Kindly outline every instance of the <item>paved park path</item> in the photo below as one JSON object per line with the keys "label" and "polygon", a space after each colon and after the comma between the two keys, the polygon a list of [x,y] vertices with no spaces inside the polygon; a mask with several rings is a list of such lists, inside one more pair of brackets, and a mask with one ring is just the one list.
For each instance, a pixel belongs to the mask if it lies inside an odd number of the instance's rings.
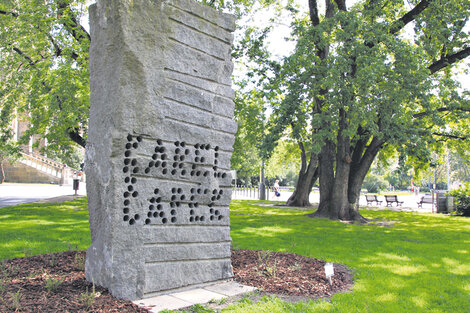
{"label": "paved park path", "polygon": [[[48,200],[48,202],[54,201],[54,199],[61,200],[72,200],[74,193],[72,185],[65,185],[61,186],[52,184],[21,184],[5,183],[0,185],[0,207],[10,206],[27,203]],[[84,183],[80,183],[79,188],[78,195],[82,196],[86,194],[86,187]]]}

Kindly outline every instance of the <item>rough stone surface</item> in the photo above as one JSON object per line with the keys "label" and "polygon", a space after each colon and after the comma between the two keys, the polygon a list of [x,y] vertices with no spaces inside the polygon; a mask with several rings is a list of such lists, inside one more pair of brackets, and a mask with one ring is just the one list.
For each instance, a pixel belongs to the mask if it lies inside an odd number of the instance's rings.
{"label": "rough stone surface", "polygon": [[87,253],[86,276],[88,280],[109,289],[114,296],[125,299],[139,299],[167,290],[231,278],[229,211],[228,207],[231,197],[230,160],[236,127],[233,117],[233,91],[231,87],[232,64],[230,59],[231,45],[235,26],[233,17],[189,0],[150,0],[128,1],[99,0],[90,9],[90,19],[92,42],[90,53],[91,106],[86,158],[87,190],[89,206],[92,243]]}

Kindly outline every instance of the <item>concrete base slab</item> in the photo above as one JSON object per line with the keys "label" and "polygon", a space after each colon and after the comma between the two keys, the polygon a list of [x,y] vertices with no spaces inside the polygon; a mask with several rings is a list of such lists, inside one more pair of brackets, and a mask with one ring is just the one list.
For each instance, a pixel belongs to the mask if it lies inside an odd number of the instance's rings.
{"label": "concrete base slab", "polygon": [[224,282],[217,284],[211,285],[204,288],[204,289],[230,297],[254,291],[256,288],[249,286],[243,285],[233,281],[229,281],[231,282]]}
{"label": "concrete base slab", "polygon": [[185,301],[195,303],[206,303],[212,300],[219,300],[225,297],[225,295],[206,290],[204,289],[199,288],[193,290],[172,294],[172,296]]}
{"label": "concrete base slab", "polygon": [[219,300],[223,298],[235,296],[256,290],[256,288],[239,284],[239,283],[232,281],[225,281],[218,283],[212,284],[201,288],[197,288],[182,292],[176,292],[171,294],[156,296],[151,298],[133,301],[133,303],[148,310],[153,313],[159,312],[166,309],[175,310],[191,306],[197,304],[204,304],[209,302],[212,300]]}
{"label": "concrete base slab", "polygon": [[139,306],[147,309],[151,312],[159,312],[166,309],[170,310],[174,310],[193,305],[193,303],[182,300],[171,295],[162,295],[164,296],[159,296],[151,298],[134,301],[135,304]]}

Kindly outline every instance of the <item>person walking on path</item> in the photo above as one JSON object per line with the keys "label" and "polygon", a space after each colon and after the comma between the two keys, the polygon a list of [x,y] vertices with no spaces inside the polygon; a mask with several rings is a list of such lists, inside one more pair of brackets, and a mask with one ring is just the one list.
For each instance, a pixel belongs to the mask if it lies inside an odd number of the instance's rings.
{"label": "person walking on path", "polygon": [[280,193],[279,180],[276,180],[273,187],[274,189],[274,195],[279,201],[280,195]]}

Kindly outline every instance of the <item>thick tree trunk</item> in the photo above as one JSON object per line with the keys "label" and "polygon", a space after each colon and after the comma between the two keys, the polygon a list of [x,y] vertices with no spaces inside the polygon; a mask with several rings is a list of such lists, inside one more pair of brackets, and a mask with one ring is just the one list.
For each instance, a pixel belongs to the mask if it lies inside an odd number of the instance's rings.
{"label": "thick tree trunk", "polygon": [[360,215],[356,214],[355,209],[353,204],[349,203],[348,195],[349,177],[352,160],[350,154],[350,149],[351,145],[349,137],[342,132],[347,129],[347,124],[346,111],[341,108],[339,112],[341,117],[339,124],[339,131],[337,136],[336,159],[336,170],[329,208],[329,218],[332,219],[349,220],[347,221],[360,219]]}
{"label": "thick tree trunk", "polygon": [[303,207],[311,206],[311,203],[309,201],[309,196],[314,184],[318,177],[318,168],[316,165],[310,166],[310,163],[307,172],[303,173],[299,173],[299,177],[294,191],[287,201],[286,205],[290,206]]}
{"label": "thick tree trunk", "polygon": [[348,196],[349,202],[354,204],[358,204],[360,195],[360,191],[364,180],[375,158],[383,145],[383,141],[377,139],[375,136],[363,154],[365,145],[360,142],[357,143],[354,151],[353,158],[353,162],[351,168],[348,190]]}
{"label": "thick tree trunk", "polygon": [[334,155],[335,147],[334,143],[328,140],[321,150],[319,157],[319,175],[320,197],[320,201],[319,206],[316,212],[311,216],[320,217],[329,217],[329,210],[331,198],[331,193],[333,188],[334,180]]}
{"label": "thick tree trunk", "polygon": [[336,173],[333,185],[333,190],[331,196],[329,215],[330,219],[350,220],[349,212],[350,214],[350,208],[348,198],[348,187],[350,168],[350,163],[351,163],[349,155],[340,152],[340,147],[338,147],[338,156],[336,164]]}
{"label": "thick tree trunk", "polygon": [[310,159],[307,165],[307,163],[305,150],[302,143],[299,142],[299,146],[301,150],[301,155],[302,163],[295,189],[293,193],[287,201],[286,205],[291,206],[302,207],[311,206],[309,199],[309,196],[313,186],[318,177],[318,160],[316,155],[312,151],[310,154]]}
{"label": "thick tree trunk", "polygon": [[[351,147],[350,138],[342,133],[347,127],[346,111],[340,110],[341,119],[340,122],[340,130],[337,136],[337,142],[336,146],[331,141],[327,141],[320,154],[320,202],[318,210],[311,216],[323,217],[327,217],[334,220],[338,219],[350,221],[359,221],[364,222],[365,220],[359,213],[355,203],[349,200],[351,167],[353,160],[350,155]],[[361,159],[358,153],[352,156]],[[367,168],[366,173],[370,166],[371,162]]]}
{"label": "thick tree trunk", "polygon": [[368,170],[364,173],[364,177],[361,179],[362,174],[361,169],[361,162],[363,155],[363,153],[371,136],[362,134],[362,129],[363,128],[359,127],[358,132],[360,139],[356,143],[353,151],[352,158],[352,162],[350,172],[350,176],[348,189],[348,196],[349,202],[355,204],[357,210],[359,200],[360,192],[362,185],[363,181]]}
{"label": "thick tree trunk", "polygon": [[5,179],[4,169],[3,164],[3,162],[0,162],[0,176],[1,174],[0,180],[0,184],[3,184]]}
{"label": "thick tree trunk", "polygon": [[[344,149],[350,145],[345,141],[339,141],[337,149],[333,143],[329,142],[324,146],[319,157],[320,175],[320,204],[318,210],[314,213],[310,215],[313,217],[326,217],[332,219],[337,219],[351,221],[367,222],[367,220],[361,216],[358,210],[358,205],[361,187],[365,177],[378,153],[382,147],[384,141],[378,140],[375,136],[367,147],[368,136],[357,142],[354,148],[352,159],[349,156],[348,149]],[[337,150],[336,163],[332,161],[334,160],[334,150]]]}
{"label": "thick tree trunk", "polygon": [[68,130],[68,135],[71,140],[79,145],[84,148],[86,147],[86,141],[80,134],[78,129],[76,128],[71,128],[69,129]]}

